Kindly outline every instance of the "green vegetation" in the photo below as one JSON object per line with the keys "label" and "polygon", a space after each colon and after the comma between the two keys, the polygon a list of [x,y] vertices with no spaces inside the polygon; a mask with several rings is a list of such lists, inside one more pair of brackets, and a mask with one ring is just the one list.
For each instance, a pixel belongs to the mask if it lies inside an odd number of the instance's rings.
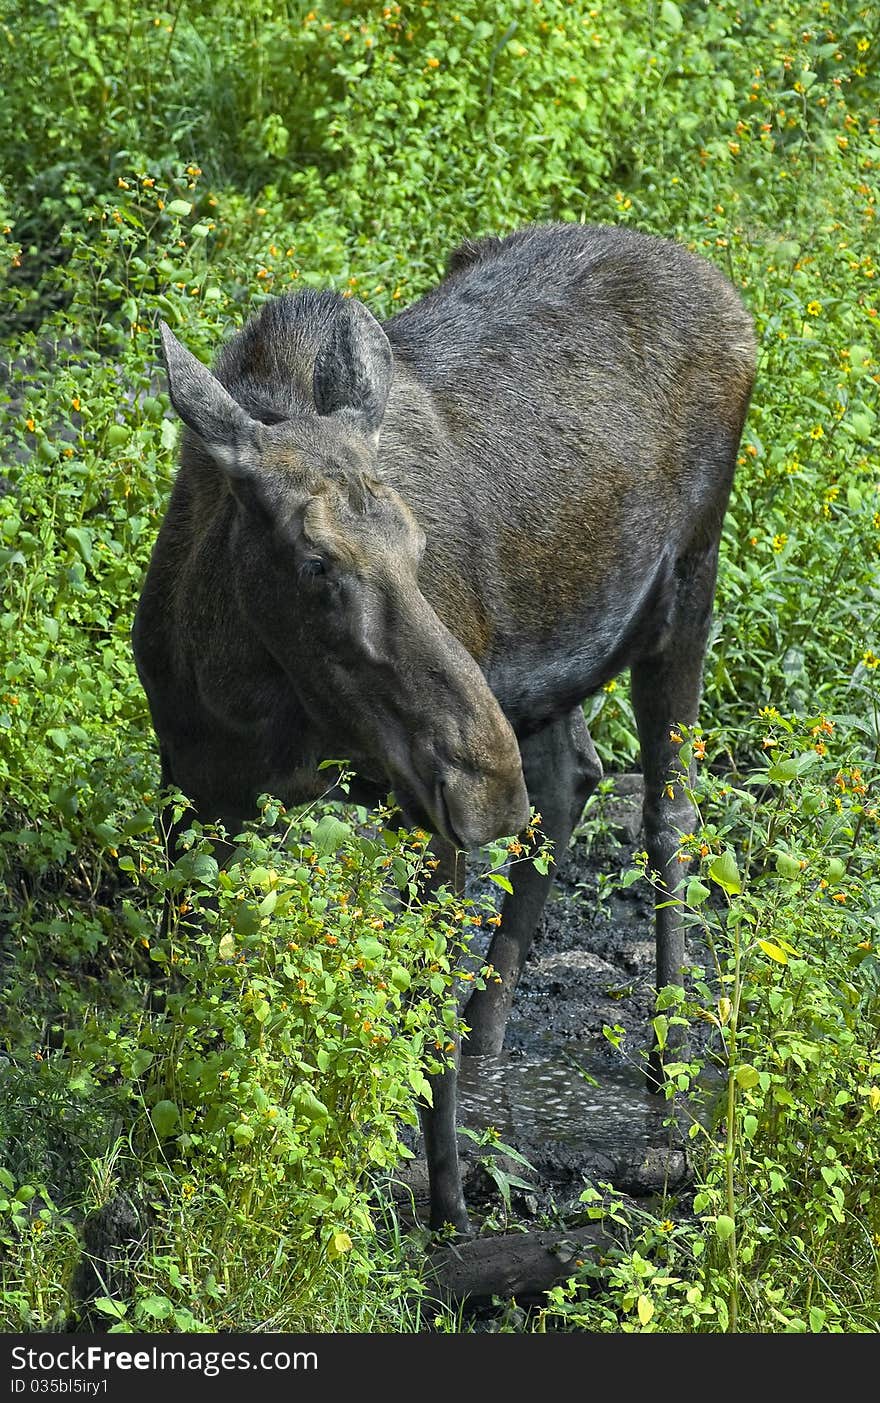
{"label": "green vegetation", "polygon": [[[880,1140],[880,868],[878,848],[880,483],[876,453],[878,364],[877,174],[880,162],[880,10],[859,0],[779,4],[531,0],[447,5],[180,0],[166,12],[103,0],[0,2],[0,190],[2,349],[0,760],[4,1012],[0,1029],[0,1326],[41,1330],[66,1320],[83,1216],[128,1194],[149,1229],[143,1255],[106,1279],[97,1314],[112,1329],[407,1330],[418,1326],[417,1255],[378,1219],[372,1184],[396,1163],[399,1118],[412,1116],[425,1047],[441,1055],[448,1032],[436,1005],[455,980],[464,912],[448,897],[422,918],[411,898],[425,855],[411,835],[367,831],[354,814],[317,808],[251,834],[231,869],[220,873],[202,833],[170,871],[154,834],[159,765],[128,642],[133,607],[170,484],[176,437],[155,357],[158,316],[205,358],[261,299],[305,283],[349,289],[383,317],[427,289],[458,239],[545,218],[625,223],[678,238],[728,271],[754,315],[761,345],[758,380],[727,525],[700,732],[682,738],[698,765],[699,831],[682,842],[695,861],[680,895],[712,954],[688,1004],[662,997],[655,1027],[662,1042],[678,1018],[709,1020],[724,1087],[716,1126],[693,1131],[699,1181],[692,1219],[633,1218],[591,1189],[584,1210],[620,1226],[621,1252],[552,1294],[539,1327],[600,1330],[876,1331],[880,1322],[880,1209],[874,1189]],[[623,678],[587,707],[603,760],[619,768],[637,756]],[[688,1060],[670,1067],[670,1089],[687,1090],[699,1068]],[[177,911],[167,931],[159,923],[166,893]]]}

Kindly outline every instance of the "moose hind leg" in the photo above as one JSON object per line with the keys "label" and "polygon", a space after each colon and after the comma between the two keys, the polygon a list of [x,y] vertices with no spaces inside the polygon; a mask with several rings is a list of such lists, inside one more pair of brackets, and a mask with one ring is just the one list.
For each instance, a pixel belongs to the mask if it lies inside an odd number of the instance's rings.
{"label": "moose hind leg", "polygon": [[682,833],[692,831],[697,817],[687,791],[693,778],[678,758],[678,742],[671,738],[677,724],[693,725],[697,718],[701,691],[704,656],[710,623],[718,553],[712,550],[683,562],[679,570],[679,596],[672,625],[661,652],[635,662],[631,670],[633,706],[639,731],[645,787],[643,814],[649,869],[659,874],[656,917],[656,982],[658,991],[668,985],[681,984],[686,960],[685,935],[680,910],[668,901],[685,874],[686,866],[678,861]]}
{"label": "moose hind leg", "polygon": [[[541,830],[553,842],[555,863],[561,862],[587,799],[602,776],[602,768],[580,706],[521,743],[523,770],[530,801],[542,816]],[[513,890],[504,899],[501,922],[486,955],[496,974],[483,989],[475,990],[465,1008],[464,1019],[469,1028],[463,1050],[466,1056],[493,1054],[501,1050],[514,993],[553,881],[553,873],[541,874],[528,859],[513,865],[509,874]]]}

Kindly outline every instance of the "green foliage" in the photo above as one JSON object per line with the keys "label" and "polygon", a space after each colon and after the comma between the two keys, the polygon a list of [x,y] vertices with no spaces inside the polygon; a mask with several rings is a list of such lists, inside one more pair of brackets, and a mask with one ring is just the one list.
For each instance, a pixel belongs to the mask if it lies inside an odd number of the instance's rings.
{"label": "green foliage", "polygon": [[[253,1304],[252,1328],[269,1303],[286,1328],[332,1320],[319,1304],[329,1268],[347,1253],[349,1275],[363,1282],[373,1269],[371,1176],[391,1170],[403,1153],[399,1127],[415,1120],[415,1097],[431,1097],[424,1071],[441,1069],[451,1052],[458,1019],[449,994],[457,982],[474,976],[455,967],[467,910],[447,892],[426,905],[422,890],[428,870],[427,835],[409,835],[314,806],[272,831],[283,811],[267,799],[264,830],[242,833],[227,866],[219,868],[210,835],[197,828],[183,836],[184,851],[170,868],[155,834],[111,832],[126,937],[108,940],[104,958],[121,960],[126,940],[144,959],[139,972],[130,948],[127,1000],[80,1000],[55,1052],[37,1052],[38,1075],[23,1071],[4,1077],[12,1094],[0,1104],[7,1160],[39,1179],[49,1207],[28,1225],[21,1201],[38,1191],[24,1186],[11,1202],[10,1277],[14,1281],[33,1237],[55,1223],[45,1182],[69,1197],[78,1180],[81,1196],[100,1205],[112,1196],[110,1184],[136,1184],[148,1222],[175,1223],[174,1239],[133,1264],[134,1302],[110,1298],[118,1330],[144,1324],[141,1296],[161,1276],[170,1305],[151,1328],[229,1328],[255,1280],[283,1260],[285,1292]],[[50,1294],[42,1281],[40,1306],[20,1284],[3,1294],[9,1319],[27,1328],[64,1315],[64,1276]],[[124,1126],[126,1147],[101,1185],[82,1185],[78,1161],[92,1143],[96,1159]],[[77,1250],[69,1216],[59,1224],[69,1255]],[[30,1136],[28,1123],[38,1107],[46,1145]],[[171,914],[158,932],[154,917],[166,901]],[[197,1241],[200,1269],[186,1264]]]}
{"label": "green foliage", "polygon": [[[703,712],[718,778],[708,787],[683,899],[716,952],[700,998],[728,1098],[719,1141],[700,1133],[705,1196],[695,1228],[643,1221],[597,1298],[562,1293],[554,1303],[569,1327],[667,1329],[760,1329],[876,1327],[876,1223],[863,1196],[876,1155],[876,836],[878,547],[876,174],[880,157],[875,3],[578,4],[549,0],[457,5],[182,0],[152,13],[102,0],[0,3],[1,477],[0,739],[3,1011],[0,1126],[6,1160],[0,1240],[6,1328],[43,1328],[64,1321],[82,1216],[137,1180],[160,1218],[124,1298],[109,1287],[97,1308],[113,1328],[387,1328],[410,1286],[368,1232],[370,1174],[388,1167],[431,1033],[427,994],[441,1001],[455,962],[449,914],[420,925],[404,886],[389,913],[387,880],[419,866],[422,850],[401,837],[388,849],[350,813],[306,814],[286,835],[252,834],[222,875],[201,836],[170,873],[152,836],[158,805],[155,749],[128,639],[134,603],[171,482],[176,435],[155,353],[159,315],[205,359],[263,298],[306,284],[339,286],[386,316],[431,285],[456,239],[544,218],[618,222],[678,238],[728,271],[754,315],[761,345],[758,380],[725,530]],[[638,753],[624,679],[587,704],[601,757],[618,766]],[[166,894],[205,912],[159,932]],[[669,1003],[654,1024],[664,1041],[693,1010]],[[344,896],[358,872],[360,916],[343,928]],[[375,1315],[357,1283],[372,1262]],[[834,717],[834,737],[809,734],[821,716]]]}
{"label": "green foliage", "polygon": [[[584,1195],[591,1212],[622,1239],[609,1275],[591,1268],[585,1276],[551,1295],[549,1316],[595,1330],[822,1332],[875,1331],[880,1310],[880,1208],[876,1193],[880,1116],[880,813],[869,795],[879,779],[876,748],[870,769],[855,764],[825,716],[786,718],[769,707],[739,739],[746,753],[759,745],[767,757],[761,766],[721,780],[704,767],[694,796],[707,816],[680,849],[700,874],[685,876],[676,894],[690,927],[691,949],[705,949],[707,963],[693,972],[690,997],[675,987],[660,992],[655,1028],[661,1048],[669,1043],[672,1029],[691,1028],[691,1056],[666,1046],[667,1095],[687,1117],[698,1178],[693,1223],[635,1215],[593,1190]],[[698,732],[684,736],[684,759],[707,744]],[[702,1116],[693,1113],[707,1086],[716,1089]],[[697,1028],[712,1030],[697,1052]],[[877,692],[868,699],[876,716]]]}

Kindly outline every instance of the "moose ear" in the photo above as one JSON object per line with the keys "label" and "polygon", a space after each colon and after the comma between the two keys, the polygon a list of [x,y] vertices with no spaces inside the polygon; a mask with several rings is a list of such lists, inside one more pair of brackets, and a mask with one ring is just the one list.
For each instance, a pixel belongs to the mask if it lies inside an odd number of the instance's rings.
{"label": "moose ear", "polygon": [[198,436],[217,463],[234,479],[247,478],[258,465],[261,425],[250,417],[202,362],[180,343],[164,322],[160,321],[162,347],[168,378],[170,397],[174,408],[184,423]]}
{"label": "moose ear", "polygon": [[328,415],[343,411],[349,413],[368,437],[378,438],[385,411],[392,378],[393,358],[389,342],[379,323],[362,303],[353,299],[344,301],[333,321],[326,342],[316,358],[313,381],[313,395],[319,414]]}

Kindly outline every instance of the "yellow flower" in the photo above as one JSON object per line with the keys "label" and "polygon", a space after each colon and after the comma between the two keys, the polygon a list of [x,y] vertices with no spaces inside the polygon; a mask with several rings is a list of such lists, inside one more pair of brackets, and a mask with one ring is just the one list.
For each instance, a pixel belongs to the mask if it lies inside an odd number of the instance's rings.
{"label": "yellow flower", "polygon": [[808,314],[812,316],[819,316],[822,311],[822,306],[818,301],[812,300],[807,307]]}
{"label": "yellow flower", "polygon": [[781,553],[787,543],[788,537],[786,533],[781,533],[774,536],[772,543],[772,548],[775,553]]}
{"label": "yellow flower", "polygon": [[865,667],[871,670],[876,670],[880,664],[880,659],[871,649],[867,649],[862,656],[862,662]]}
{"label": "yellow flower", "polygon": [[817,441],[824,437],[824,428],[820,425],[815,425],[810,431],[810,438]]}

